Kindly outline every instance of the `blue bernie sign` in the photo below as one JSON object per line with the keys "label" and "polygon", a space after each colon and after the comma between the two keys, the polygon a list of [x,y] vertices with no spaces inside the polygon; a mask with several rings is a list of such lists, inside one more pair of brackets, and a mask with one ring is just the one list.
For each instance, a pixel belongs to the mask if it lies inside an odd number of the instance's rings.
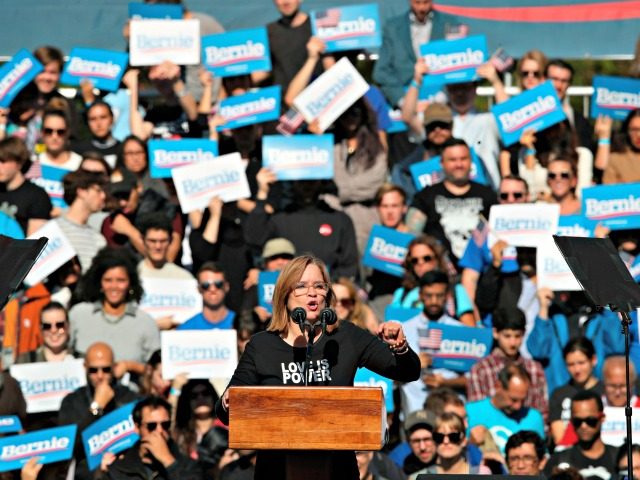
{"label": "blue bernie sign", "polygon": [[620,230],[640,228],[640,183],[631,184],[601,185],[582,189],[582,213],[590,221],[601,224],[613,230]]}
{"label": "blue bernie sign", "polygon": [[258,276],[258,298],[259,306],[265,308],[268,312],[272,313],[272,299],[276,283],[280,273],[280,271],[261,271]]}
{"label": "blue bernie sign", "polygon": [[257,71],[271,71],[271,59],[267,32],[265,27],[259,28],[238,30],[206,36],[202,38],[202,64],[217,77],[224,77],[242,75]]}
{"label": "blue bernie sign", "polygon": [[278,180],[297,180],[332,179],[334,175],[334,138],[332,134],[323,135],[294,135],[290,136],[274,135],[263,136],[262,157],[263,166],[270,168],[276,175]]}
{"label": "blue bernie sign", "polygon": [[218,131],[229,129],[233,129],[245,126],[279,119],[280,114],[281,98],[281,86],[272,86],[251,91],[242,95],[228,97],[220,102],[219,113],[225,120],[225,124],[218,127]]}
{"label": "blue bernie sign", "polygon": [[150,170],[150,174],[152,178],[171,178],[171,172],[173,169],[192,164],[212,160],[218,156],[218,144],[215,140],[199,139],[180,139],[178,140],[150,140],[148,143]]}
{"label": "blue bernie sign", "polygon": [[406,256],[408,245],[414,237],[414,235],[402,232],[380,225],[374,225],[371,231],[367,244],[363,261],[364,265],[395,276],[402,277],[404,273],[402,263]]}
{"label": "blue bernie sign", "polygon": [[90,80],[97,89],[114,92],[118,90],[121,79],[126,70],[128,62],[128,53],[107,50],[86,48],[74,48],[70,54],[61,77],[61,83],[74,86],[79,86],[82,80]]}
{"label": "blue bernie sign", "polygon": [[13,56],[11,60],[3,65],[0,69],[0,107],[5,108],[9,107],[16,95],[43,70],[43,66],[27,49],[22,49]]}
{"label": "blue bernie sign", "polygon": [[346,51],[380,47],[382,43],[380,18],[377,4],[367,4],[332,8],[321,10],[312,10],[310,16],[313,35],[323,40],[326,45],[326,52]]}
{"label": "blue bernie sign", "polygon": [[591,118],[596,118],[601,115],[610,117],[616,120],[624,120],[632,110],[640,108],[640,79],[606,76],[593,76],[593,87],[594,91],[591,100],[591,105],[590,114]]}
{"label": "blue bernie sign", "polygon": [[425,83],[445,84],[471,82],[478,79],[477,68],[489,59],[485,35],[477,35],[453,40],[441,40],[431,41],[420,46],[420,53],[429,68],[429,72],[424,78]]}
{"label": "blue bernie sign", "polygon": [[38,457],[38,463],[45,464],[66,460],[72,457],[77,426],[73,425],[58,427],[35,431],[24,434],[0,438],[0,472],[18,470],[33,457]]}

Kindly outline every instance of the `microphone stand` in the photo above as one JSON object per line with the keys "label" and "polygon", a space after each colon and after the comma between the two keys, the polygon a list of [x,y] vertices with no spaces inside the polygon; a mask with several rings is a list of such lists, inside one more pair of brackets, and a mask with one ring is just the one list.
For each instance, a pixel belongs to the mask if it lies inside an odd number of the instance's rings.
{"label": "microphone stand", "polygon": [[[626,441],[628,468],[627,479],[633,479],[633,462],[632,439],[632,416],[631,397],[630,374],[630,336],[629,327],[632,322],[629,311],[619,310],[621,317],[622,329],[625,339],[625,360],[626,382],[626,404],[625,408],[626,428],[627,437]],[[611,306],[612,309],[616,307]]]}
{"label": "microphone stand", "polygon": [[312,354],[314,342],[314,338],[315,328],[317,325],[317,323],[312,325],[305,321],[303,332],[307,332],[307,341],[305,362],[304,369],[304,383],[305,387],[308,386],[309,378],[309,372],[311,371],[312,363]]}

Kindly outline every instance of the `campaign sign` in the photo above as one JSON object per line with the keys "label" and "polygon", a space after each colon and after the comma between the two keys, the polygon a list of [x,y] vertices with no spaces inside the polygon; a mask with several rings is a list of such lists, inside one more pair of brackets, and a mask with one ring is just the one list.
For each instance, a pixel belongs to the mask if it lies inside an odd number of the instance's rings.
{"label": "campaign sign", "polygon": [[27,404],[27,413],[51,412],[59,410],[62,401],[65,396],[82,386],[86,385],[86,373],[81,359],[58,362],[41,362],[22,364],[15,364],[10,367],[10,373],[19,383]]}
{"label": "campaign sign", "polygon": [[312,35],[318,37],[326,43],[326,52],[346,51],[380,47],[382,43],[379,13],[377,4],[367,4],[316,10],[312,10],[310,14],[311,18]]}
{"label": "campaign sign", "polygon": [[218,144],[215,140],[199,139],[181,139],[179,140],[150,140],[148,144],[150,164],[150,174],[152,178],[171,178],[171,173],[172,169],[204,161],[212,160],[218,156]]}
{"label": "campaign sign", "polygon": [[218,131],[237,128],[249,125],[276,120],[280,117],[281,95],[281,86],[273,86],[250,91],[246,94],[228,97],[220,102],[219,110],[219,114],[225,119],[225,123],[217,128]]}
{"label": "campaign sign", "polygon": [[401,232],[381,225],[374,225],[371,230],[365,251],[363,262],[364,265],[395,276],[402,277],[404,273],[402,263],[407,255],[407,246],[415,236],[413,234]]}
{"label": "campaign sign", "polygon": [[294,106],[303,116],[308,124],[317,119],[320,131],[324,131],[345,111],[371,88],[347,58],[344,57],[322,74],[302,91],[294,100]]}
{"label": "campaign sign", "polygon": [[132,402],[121,407],[105,415],[94,422],[82,431],[82,441],[89,469],[93,470],[100,466],[103,455],[108,452],[116,454],[125,450],[132,446],[138,441],[139,437],[135,430],[135,426],[132,417],[132,412],[137,402]]}
{"label": "campaign sign", "polygon": [[507,205],[493,205],[490,210],[489,221],[489,246],[493,246],[497,240],[502,240],[511,246],[522,247],[537,247],[547,238],[557,232],[559,219],[559,212],[560,208],[558,204],[509,204]]}
{"label": "campaign sign", "polygon": [[445,84],[471,82],[478,79],[477,68],[488,60],[489,56],[487,48],[486,38],[483,34],[454,40],[441,40],[431,41],[420,46],[420,53],[429,69],[429,73],[424,78],[424,83],[430,83]]}
{"label": "campaign sign", "polygon": [[118,90],[120,81],[126,70],[128,62],[128,53],[100,49],[80,48],[73,48],[66,63],[60,80],[63,84],[75,86],[79,86],[83,79],[89,79],[97,89],[114,92]]}
{"label": "campaign sign", "polygon": [[547,287],[554,291],[580,291],[582,288],[576,279],[558,248],[552,237],[549,237],[538,246],[536,253],[536,261],[537,287]]}
{"label": "campaign sign", "polygon": [[[409,166],[413,181],[417,191],[440,182],[444,180],[444,173],[442,169],[440,155],[427,160],[415,163]],[[485,168],[482,162],[473,149],[470,149],[472,161],[470,175],[470,179],[478,183],[485,185],[489,185],[488,177],[485,172]]]}
{"label": "campaign sign", "polygon": [[594,91],[591,100],[591,107],[590,114],[591,118],[596,118],[601,115],[607,116],[617,120],[624,120],[632,110],[640,108],[640,80],[630,78],[606,76],[593,76],[593,87]]}
{"label": "campaign sign", "polygon": [[202,162],[172,170],[172,176],[183,213],[187,213],[205,208],[213,197],[218,196],[225,202],[229,202],[250,197],[250,191],[245,171],[245,166],[238,152],[218,157],[214,160]]}
{"label": "campaign sign", "polygon": [[9,107],[16,95],[43,70],[43,66],[27,49],[22,49],[14,55],[12,59],[0,68],[0,107],[5,108]]}
{"label": "campaign sign", "polygon": [[279,271],[260,271],[258,278],[258,300],[259,306],[265,308],[268,312],[272,313],[272,299],[276,283],[280,273]]}
{"label": "campaign sign", "polygon": [[640,228],[640,182],[631,184],[601,185],[582,189],[582,211],[586,218],[614,230]]}
{"label": "campaign sign", "polygon": [[53,206],[59,208],[66,209],[67,205],[64,199],[63,177],[70,172],[69,170],[45,165],[41,165],[41,177],[33,178],[31,181],[45,190],[49,197]]}
{"label": "campaign sign", "polygon": [[270,51],[266,27],[238,30],[206,36],[202,38],[202,64],[217,77],[224,77],[248,74],[255,71],[271,71],[271,64]]}
{"label": "campaign sign", "polygon": [[376,373],[371,371],[363,367],[357,369],[354,379],[353,387],[363,387],[382,388],[385,400],[385,407],[387,412],[394,412],[393,389],[393,381]]}
{"label": "campaign sign", "polygon": [[0,472],[19,470],[33,457],[38,457],[38,464],[47,464],[70,459],[72,457],[77,427],[75,424],[35,431],[24,434],[16,435],[0,438]]}
{"label": "campaign sign", "polygon": [[334,175],[334,137],[330,134],[324,135],[295,135],[286,137],[281,135],[269,135],[263,137],[262,150],[262,156],[263,166],[270,168],[276,174],[277,180],[299,180],[332,179]]}
{"label": "campaign sign", "polygon": [[202,311],[202,297],[198,289],[198,285],[196,279],[173,279],[151,278],[142,278],[144,293],[140,303],[139,308],[147,313],[155,319],[171,316],[176,323],[182,323]]}
{"label": "campaign sign", "polygon": [[130,20],[130,37],[129,42],[130,62],[131,66],[147,66],[158,65],[165,61],[170,61],[178,65],[196,65],[200,63],[200,24],[198,19],[180,20],[150,20]]}
{"label": "campaign sign", "polygon": [[[604,419],[601,428],[601,437],[602,441],[611,446],[618,447],[625,445],[625,441],[627,437],[625,407],[620,407],[604,406]],[[640,418],[635,409],[632,413],[632,437],[637,439],[640,434]]]}
{"label": "campaign sign", "polygon": [[181,330],[165,331],[161,332],[162,372],[163,379],[173,379],[177,375],[184,372],[192,379],[231,378],[237,365],[237,332],[233,330],[210,329],[212,330]]}
{"label": "campaign sign", "polygon": [[0,416],[0,434],[13,433],[21,431],[22,427],[21,422],[18,416],[14,415],[6,415],[4,416]]}
{"label": "campaign sign", "polygon": [[634,260],[628,268],[631,275],[634,279],[634,281],[639,282],[640,282],[640,255],[637,255]]}
{"label": "campaign sign", "polygon": [[441,324],[436,322],[430,322],[426,337],[420,336],[419,341],[420,351],[425,351],[431,355],[433,360],[432,368],[444,368],[460,372],[468,372],[476,362],[490,353],[493,341],[492,329]]}
{"label": "campaign sign", "polygon": [[562,236],[587,237],[588,238],[594,237],[596,223],[587,219],[581,215],[560,215],[558,224],[557,235]]}
{"label": "campaign sign", "polygon": [[181,5],[161,4],[150,4],[139,2],[131,2],[128,6],[129,19],[164,19],[169,20],[171,19],[178,20],[183,18],[183,8]]}
{"label": "campaign sign", "polygon": [[422,308],[406,308],[389,305],[385,308],[384,317],[384,321],[396,321],[402,323],[409,320],[418,315],[422,312]]}
{"label": "campaign sign", "polygon": [[519,141],[523,132],[527,130],[533,130],[537,132],[567,119],[559,99],[551,81],[547,81],[542,84],[530,90],[524,92],[502,103],[495,105],[491,109],[496,121],[501,138],[506,147]]}
{"label": "campaign sign", "polygon": [[407,125],[402,118],[402,113],[400,109],[393,109],[392,107],[388,107],[388,114],[390,121],[391,119],[391,123],[386,129],[386,133],[395,133],[404,132],[408,130]]}
{"label": "campaign sign", "polygon": [[39,256],[36,262],[26,277],[24,281],[27,285],[35,285],[57,269],[76,255],[74,248],[64,234],[55,220],[51,220],[43,225],[41,228],[28,237],[28,239],[38,239],[44,237],[48,238],[48,242],[45,248]]}

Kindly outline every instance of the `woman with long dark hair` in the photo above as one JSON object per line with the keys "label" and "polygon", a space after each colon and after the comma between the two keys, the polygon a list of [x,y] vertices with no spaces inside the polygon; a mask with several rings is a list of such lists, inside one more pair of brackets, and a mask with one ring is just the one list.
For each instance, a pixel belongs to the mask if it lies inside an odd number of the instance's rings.
{"label": "woman with long dark hair", "polygon": [[622,124],[618,134],[611,138],[611,119],[604,117],[597,118],[595,129],[598,140],[598,148],[595,163],[596,168],[604,170],[602,184],[631,183],[640,181],[640,109],[635,109],[630,112]]}

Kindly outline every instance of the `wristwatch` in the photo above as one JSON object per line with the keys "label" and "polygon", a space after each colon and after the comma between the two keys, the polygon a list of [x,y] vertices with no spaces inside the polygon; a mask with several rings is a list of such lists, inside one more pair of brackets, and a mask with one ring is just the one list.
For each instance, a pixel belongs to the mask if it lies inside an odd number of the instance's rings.
{"label": "wristwatch", "polygon": [[103,412],[103,410],[98,403],[99,402],[93,401],[90,405],[89,409],[92,415],[95,416],[101,415]]}

